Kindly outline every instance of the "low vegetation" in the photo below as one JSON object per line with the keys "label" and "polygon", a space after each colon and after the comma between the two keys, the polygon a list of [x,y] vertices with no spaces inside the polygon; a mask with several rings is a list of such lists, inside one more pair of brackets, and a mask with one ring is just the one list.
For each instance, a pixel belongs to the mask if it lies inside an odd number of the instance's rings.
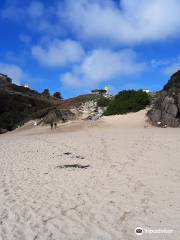
{"label": "low vegetation", "polygon": [[53,107],[52,106],[50,102],[43,101],[41,98],[33,96],[33,97],[17,94],[10,94],[7,92],[0,91],[0,128],[6,129],[6,130],[10,131],[14,129],[19,125],[23,124],[26,119],[30,119],[34,118],[36,114],[34,113],[38,112],[37,115],[40,116],[44,114],[44,108],[47,112],[47,108]]}
{"label": "low vegetation", "polygon": [[150,104],[150,97],[147,93],[142,91],[143,90],[134,91],[136,90],[125,90],[120,92],[119,92],[109,104],[106,111],[105,111],[104,115],[127,114],[125,113],[132,112],[136,112],[143,109],[148,105]]}
{"label": "low vegetation", "polygon": [[111,100],[110,98],[102,97],[98,100],[98,102],[97,103],[99,107],[106,107],[110,104]]}
{"label": "low vegetation", "polygon": [[[30,89],[26,87],[20,86],[13,84],[11,80],[5,75],[0,74],[0,132],[10,131],[14,129],[18,126],[24,124],[28,120],[36,118],[40,118],[47,114],[51,109],[56,107],[60,103],[60,99],[56,97],[45,94],[41,94],[36,91]],[[47,93],[50,91],[47,89],[43,92]]]}

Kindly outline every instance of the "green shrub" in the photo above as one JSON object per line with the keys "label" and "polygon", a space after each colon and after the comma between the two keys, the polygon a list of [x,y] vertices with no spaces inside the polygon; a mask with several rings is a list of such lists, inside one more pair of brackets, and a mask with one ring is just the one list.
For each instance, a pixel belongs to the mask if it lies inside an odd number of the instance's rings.
{"label": "green shrub", "polygon": [[21,125],[28,120],[35,118],[39,116],[39,117],[43,116],[46,112],[48,112],[49,108],[51,108],[51,104],[49,102],[41,101],[39,98],[26,96],[19,94],[9,94],[8,92],[4,91],[0,91],[0,128],[9,130],[10,131],[14,129],[19,125]]}
{"label": "green shrub", "polygon": [[97,105],[100,107],[106,107],[110,104],[111,100],[111,99],[104,97],[102,97],[98,100]]}
{"label": "green shrub", "polygon": [[149,103],[150,105],[150,99],[149,95],[141,90],[136,91],[134,90],[125,90],[120,92],[115,96],[115,97],[109,104],[107,109],[104,114],[105,115],[106,115],[125,114],[129,112],[136,112],[140,110],[145,108]]}
{"label": "green shrub", "polygon": [[63,100],[62,94],[59,92],[55,92],[53,95],[54,97],[58,99]]}

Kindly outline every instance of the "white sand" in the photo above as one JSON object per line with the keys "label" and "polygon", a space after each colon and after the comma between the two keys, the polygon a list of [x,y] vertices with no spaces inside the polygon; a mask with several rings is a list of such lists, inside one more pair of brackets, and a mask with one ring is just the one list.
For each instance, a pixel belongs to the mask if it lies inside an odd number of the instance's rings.
{"label": "white sand", "polygon": [[[27,126],[20,130],[0,136],[0,240],[106,240],[131,240],[138,239],[149,240],[153,239],[162,240],[180,240],[180,129],[170,129],[144,128],[144,111],[124,116],[106,117],[96,123],[71,123],[53,133],[48,127],[40,127],[32,128]],[[173,234],[145,234],[141,236],[135,236],[134,229],[139,226],[152,229],[165,229],[174,230]],[[64,164],[76,164],[91,165],[86,169],[62,169],[55,167]],[[70,155],[65,155],[64,152],[70,152]]]}

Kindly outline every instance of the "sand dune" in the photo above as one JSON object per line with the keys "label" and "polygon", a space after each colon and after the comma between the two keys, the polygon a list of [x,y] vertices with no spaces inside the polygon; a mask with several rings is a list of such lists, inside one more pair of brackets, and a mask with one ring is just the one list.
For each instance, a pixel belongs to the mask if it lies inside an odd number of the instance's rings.
{"label": "sand dune", "polygon": [[122,128],[130,128],[147,127],[148,125],[146,116],[147,110],[141,110],[141,111],[134,113],[132,113],[121,115],[105,116],[101,119],[103,123],[103,126],[108,126]]}
{"label": "sand dune", "polygon": [[[145,111],[123,116],[106,117],[96,122],[75,122],[59,127],[56,132],[51,130],[47,127],[25,127],[14,132],[0,136],[0,240],[105,240],[128,240],[141,239],[146,240],[157,239],[178,240],[180,235],[180,193],[179,189],[180,183],[180,129],[170,129],[144,128],[145,122]],[[135,236],[134,229],[140,226],[146,229],[168,229],[173,230],[172,234],[151,234],[145,233],[141,236]],[[60,166],[73,164],[90,165],[86,168],[60,168]]]}

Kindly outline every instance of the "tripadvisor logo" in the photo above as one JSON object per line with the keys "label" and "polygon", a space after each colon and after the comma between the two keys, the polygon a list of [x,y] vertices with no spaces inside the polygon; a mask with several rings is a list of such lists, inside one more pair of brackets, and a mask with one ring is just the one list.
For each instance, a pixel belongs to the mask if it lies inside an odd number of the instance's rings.
{"label": "tripadvisor logo", "polygon": [[143,228],[139,227],[138,226],[135,230],[135,234],[138,235],[142,235],[143,233]]}

